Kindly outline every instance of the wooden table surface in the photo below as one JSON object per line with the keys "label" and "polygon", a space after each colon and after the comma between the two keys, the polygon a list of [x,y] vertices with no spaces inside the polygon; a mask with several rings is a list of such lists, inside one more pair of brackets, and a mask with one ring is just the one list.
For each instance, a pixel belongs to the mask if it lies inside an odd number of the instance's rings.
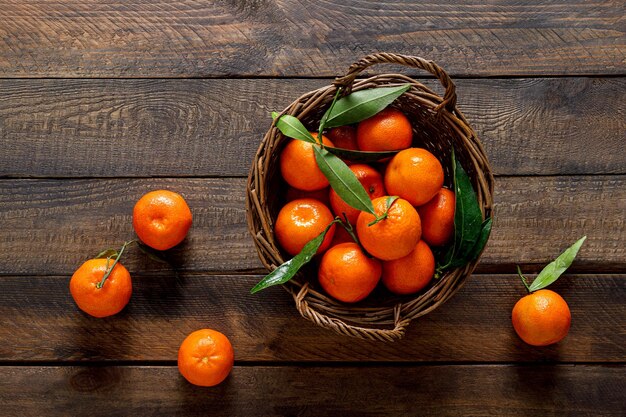
{"label": "wooden table surface", "polygon": [[[623,1],[464,1],[458,4],[439,2],[344,0],[313,1],[269,0],[209,1],[204,0],[99,2],[93,1],[0,0],[0,415],[122,416],[127,415],[321,416],[438,415],[626,415],[626,155],[624,151],[626,87],[626,24]],[[269,111],[280,110],[306,91],[328,84],[361,56],[379,50],[431,58],[450,72],[456,82],[460,106],[483,142],[496,173],[495,220],[492,236],[475,274],[450,302],[411,324],[406,339],[392,344],[344,338],[300,318],[288,293],[277,287],[251,297],[248,291],[264,272],[247,231],[244,202],[246,175],[261,138],[270,125]],[[121,314],[107,319],[93,319],[78,311],[68,291],[69,276],[85,260],[103,249],[133,237],[131,214],[134,203],[144,192],[163,187],[183,193],[194,213],[194,224],[187,240],[168,255],[178,273],[131,251],[124,262],[134,276],[132,301]],[[524,291],[514,273],[516,263],[532,274],[585,233],[589,237],[572,268],[554,287],[572,307],[572,328],[567,338],[557,345],[537,349],[520,342],[510,323],[511,308]],[[232,375],[221,385],[210,390],[191,386],[177,373],[176,349],[187,334],[205,326],[219,330],[231,337],[237,356]],[[373,72],[399,71],[397,67],[374,67]],[[431,77],[424,83],[439,88]]]}

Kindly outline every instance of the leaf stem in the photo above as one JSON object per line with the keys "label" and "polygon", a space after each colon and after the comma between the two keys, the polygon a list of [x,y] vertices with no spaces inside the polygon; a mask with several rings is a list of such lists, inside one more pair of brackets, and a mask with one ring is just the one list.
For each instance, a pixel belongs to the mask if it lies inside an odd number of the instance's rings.
{"label": "leaf stem", "polygon": [[337,100],[343,89],[343,87],[339,87],[336,92],[328,111],[324,114],[320,122],[318,130],[318,142],[323,150],[324,146],[322,139],[323,131],[325,127],[326,122],[334,107]]}
{"label": "leaf stem", "polygon": [[381,215],[380,216],[376,215],[374,220],[372,222],[368,223],[368,226],[372,226],[381,221],[387,219],[390,210],[393,204],[399,197],[397,196],[389,196],[386,203],[387,208],[385,212]]}
{"label": "leaf stem", "polygon": [[137,243],[137,240],[132,240],[124,243],[118,253],[112,266],[109,269],[109,263],[111,256],[107,257],[107,263],[105,273],[101,281],[97,285],[96,283],[96,288],[101,289],[108,278],[117,264],[122,255],[127,247],[133,243]]}
{"label": "leaf stem", "polygon": [[528,283],[526,278],[522,273],[521,269],[520,268],[518,264],[517,266],[517,273],[526,289],[528,293],[531,293],[529,284]]}

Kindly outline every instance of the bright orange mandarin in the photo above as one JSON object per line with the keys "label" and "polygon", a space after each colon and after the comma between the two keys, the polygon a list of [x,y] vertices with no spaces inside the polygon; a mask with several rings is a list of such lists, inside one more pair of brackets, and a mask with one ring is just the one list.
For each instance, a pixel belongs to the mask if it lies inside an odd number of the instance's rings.
{"label": "bright orange mandarin", "polygon": [[442,246],[449,242],[453,235],[454,231],[455,197],[454,192],[446,188],[441,188],[433,198],[429,202],[422,206],[418,207],[418,212],[420,216],[422,227],[422,239],[432,246]]}
{"label": "bright orange mandarin", "polygon": [[133,212],[133,227],[140,240],[147,245],[158,250],[167,250],[181,243],[186,236],[192,223],[192,214],[185,200],[180,194],[166,190],[157,190],[148,193],[141,197],[134,207]]}
{"label": "bright orange mandarin", "polygon": [[311,191],[305,191],[289,186],[288,186],[286,194],[286,201],[289,202],[297,199],[310,198],[316,199],[328,206],[330,204],[329,197],[329,187],[324,188],[319,190]]}
{"label": "bright orange mandarin", "polygon": [[382,280],[387,289],[393,293],[401,295],[414,293],[421,290],[430,282],[434,275],[435,269],[435,260],[432,252],[428,245],[421,239],[412,251],[407,256],[394,260],[383,262],[383,271]]}
{"label": "bright orange mandarin", "polygon": [[339,126],[341,127],[332,128],[327,134],[329,139],[333,142],[335,147],[344,149],[353,150],[358,150],[357,138],[356,129],[351,126]]}
{"label": "bright orange mandarin", "polygon": [[512,312],[512,320],[513,326],[516,332],[523,341],[534,346],[544,346],[559,342],[567,335],[571,324],[571,315],[569,307],[563,298],[558,294],[550,290],[542,289],[526,296],[519,300],[515,305]]}
{"label": "bright orange mandarin", "polygon": [[[299,140],[292,139],[286,145],[280,156],[280,166],[281,174],[287,183],[293,187],[306,191],[312,191],[322,189],[328,186],[329,182],[317,165],[313,148],[313,144]],[[322,144],[333,147],[335,145],[324,136],[322,136]],[[317,139],[317,133],[311,132],[312,136]]]}
{"label": "bright orange mandarin", "polygon": [[425,149],[419,148],[410,148],[397,153],[389,163],[385,175],[385,187],[389,195],[397,195],[405,199],[415,206],[423,205],[433,198],[438,191],[442,188],[444,180],[444,173],[440,162],[434,155]]}
{"label": "bright orange mandarin", "polygon": [[405,115],[399,110],[392,108],[386,108],[377,114],[359,123],[357,129],[357,141],[359,149],[363,151],[385,151],[405,149],[411,146],[413,134],[411,124]]}
{"label": "bright orange mandarin", "polygon": [[[119,313],[128,303],[132,293],[132,285],[130,275],[127,269],[118,262],[101,288],[97,288],[107,270],[107,259],[90,259],[84,263],[76,270],[71,278],[69,287],[72,296],[79,308],[89,315],[100,318],[109,316]],[[113,265],[114,259],[109,259],[108,264],[109,268]]]}
{"label": "bright orange mandarin", "polygon": [[233,348],[228,338],[223,334],[217,331],[209,329],[202,329],[191,333],[182,343],[179,349],[178,356],[178,367],[181,374],[186,380],[195,385],[207,387],[214,386],[222,382],[229,375],[234,363],[234,353]]}
{"label": "bright orange mandarin", "polygon": [[[415,247],[421,236],[421,224],[419,216],[415,208],[407,201],[403,199],[397,199],[392,205],[388,213],[388,217],[371,226],[367,225],[376,219],[372,214],[363,211],[359,216],[357,222],[357,234],[362,245],[371,255],[383,260],[394,260],[408,255]],[[380,216],[387,211],[387,196],[372,200],[376,214]]]}
{"label": "bright orange mandarin", "polygon": [[[289,254],[294,255],[298,254],[308,242],[320,234],[333,220],[333,216],[328,207],[319,201],[314,199],[299,199],[288,203],[281,209],[275,223],[274,229],[278,242]],[[323,253],[329,246],[334,236],[335,225],[333,224],[327,233],[325,238],[317,253]]]}
{"label": "bright orange mandarin", "polygon": [[[355,164],[349,167],[372,199],[386,195],[382,177],[375,169],[368,165],[364,164]],[[350,223],[355,225],[361,210],[352,207],[343,201],[335,191],[331,189],[329,194],[330,204],[335,215],[340,216],[343,220],[343,213],[345,213]]]}
{"label": "bright orange mandarin", "polygon": [[343,243],[333,247],[326,252],[322,258],[318,272],[318,278],[321,285],[327,293],[337,300],[349,303],[360,301],[369,295],[375,288],[380,278],[382,267],[378,260],[367,257],[356,243]]}

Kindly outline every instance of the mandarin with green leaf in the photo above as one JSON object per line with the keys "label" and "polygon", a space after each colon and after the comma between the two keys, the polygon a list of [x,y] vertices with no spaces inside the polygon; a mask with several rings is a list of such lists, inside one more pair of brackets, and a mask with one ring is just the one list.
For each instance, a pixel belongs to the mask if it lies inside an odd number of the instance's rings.
{"label": "mandarin with green leaf", "polygon": [[[323,232],[328,225],[332,222],[334,218],[329,208],[318,200],[309,198],[294,200],[286,204],[280,211],[275,222],[274,229],[276,237],[280,245],[285,251],[291,255],[298,255],[308,242]],[[334,236],[335,225],[333,224],[327,233],[317,253],[323,253],[329,246]]]}

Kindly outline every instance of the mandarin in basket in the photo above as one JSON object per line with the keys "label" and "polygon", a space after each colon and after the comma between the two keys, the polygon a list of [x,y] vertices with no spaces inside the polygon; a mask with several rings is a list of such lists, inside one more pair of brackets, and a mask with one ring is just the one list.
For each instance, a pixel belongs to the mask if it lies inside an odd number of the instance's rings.
{"label": "mandarin in basket", "polygon": [[373,291],[380,279],[382,268],[379,260],[367,256],[355,242],[350,243],[344,243],[334,246],[325,253],[320,262],[318,277],[320,284],[329,295],[338,300],[349,303],[357,302],[365,298]]}
{"label": "mandarin in basket", "polygon": [[[313,144],[299,140],[291,139],[287,144],[280,155],[280,172],[285,181],[291,186],[301,190],[312,191],[322,189],[329,186],[329,182],[317,165],[313,148]],[[327,146],[333,147],[335,145],[327,138],[322,135],[322,143]],[[311,135],[317,140],[317,133],[311,131]]]}
{"label": "mandarin in basket", "polygon": [[335,147],[344,149],[353,150],[358,150],[357,135],[356,129],[351,126],[341,126],[330,129],[327,134],[328,138],[331,140]]}
{"label": "mandarin in basket", "polygon": [[389,196],[375,198],[372,203],[377,216],[382,216],[387,211],[387,217],[374,224],[370,224],[376,220],[373,214],[361,212],[357,221],[357,235],[364,248],[372,255],[382,260],[392,260],[406,256],[414,249],[421,236],[421,223],[419,215],[415,208],[406,200],[399,198],[394,201],[388,209]]}
{"label": "mandarin in basket", "polygon": [[110,259],[100,258],[89,260],[82,264],[73,274],[70,281],[70,292],[74,300],[80,309],[89,315],[100,318],[109,316],[119,313],[128,303],[132,293],[131,277],[128,271],[121,263],[117,262],[103,283],[105,275],[115,262]]}
{"label": "mandarin in basket", "polygon": [[441,188],[430,201],[418,208],[422,226],[422,239],[432,246],[442,246],[449,242],[453,235],[454,231],[455,199],[454,192],[446,188]]}
{"label": "mandarin in basket", "polygon": [[[291,255],[297,255],[308,242],[323,232],[328,225],[332,222],[334,218],[329,208],[318,200],[309,198],[293,200],[286,204],[280,211],[275,222],[274,229],[278,242],[285,251]],[[323,253],[329,246],[334,236],[335,225],[333,224],[327,233],[317,253]]]}
{"label": "mandarin in basket", "polygon": [[[385,191],[382,177],[379,172],[370,166],[365,164],[355,164],[349,167],[364,188],[371,199],[377,198],[385,195]],[[334,214],[343,219],[344,212],[350,224],[355,225],[361,210],[352,207],[342,200],[332,188],[329,194],[330,204]]]}
{"label": "mandarin in basket", "polygon": [[394,260],[383,262],[383,269],[382,282],[389,291],[400,295],[411,294],[421,290],[430,282],[434,275],[435,269],[435,261],[433,253],[427,244],[421,239],[415,247],[407,256]]}
{"label": "mandarin in basket", "polygon": [[386,108],[373,116],[360,122],[357,128],[357,141],[359,149],[363,151],[388,151],[405,149],[411,146],[413,136],[412,127],[407,117],[400,111],[394,108]]}
{"label": "mandarin in basket", "polygon": [[433,198],[438,191],[442,188],[444,180],[444,172],[440,161],[431,153],[425,149],[419,148],[410,148],[401,151],[392,158],[387,167],[385,174],[385,187],[389,195],[397,195],[406,200],[415,206],[420,206],[426,203]]}
{"label": "mandarin in basket", "polygon": [[132,223],[135,231],[140,240],[147,245],[158,250],[167,250],[181,243],[186,236],[192,223],[192,214],[185,200],[180,194],[167,190],[157,190],[148,193],[141,197],[134,206]]}
{"label": "mandarin in basket", "polygon": [[227,337],[220,332],[209,329],[201,329],[189,334],[182,343],[179,349],[178,356],[178,367],[181,374],[186,380],[195,385],[207,387],[214,386],[222,382],[229,374],[233,367],[234,361],[234,353],[232,345]]}

